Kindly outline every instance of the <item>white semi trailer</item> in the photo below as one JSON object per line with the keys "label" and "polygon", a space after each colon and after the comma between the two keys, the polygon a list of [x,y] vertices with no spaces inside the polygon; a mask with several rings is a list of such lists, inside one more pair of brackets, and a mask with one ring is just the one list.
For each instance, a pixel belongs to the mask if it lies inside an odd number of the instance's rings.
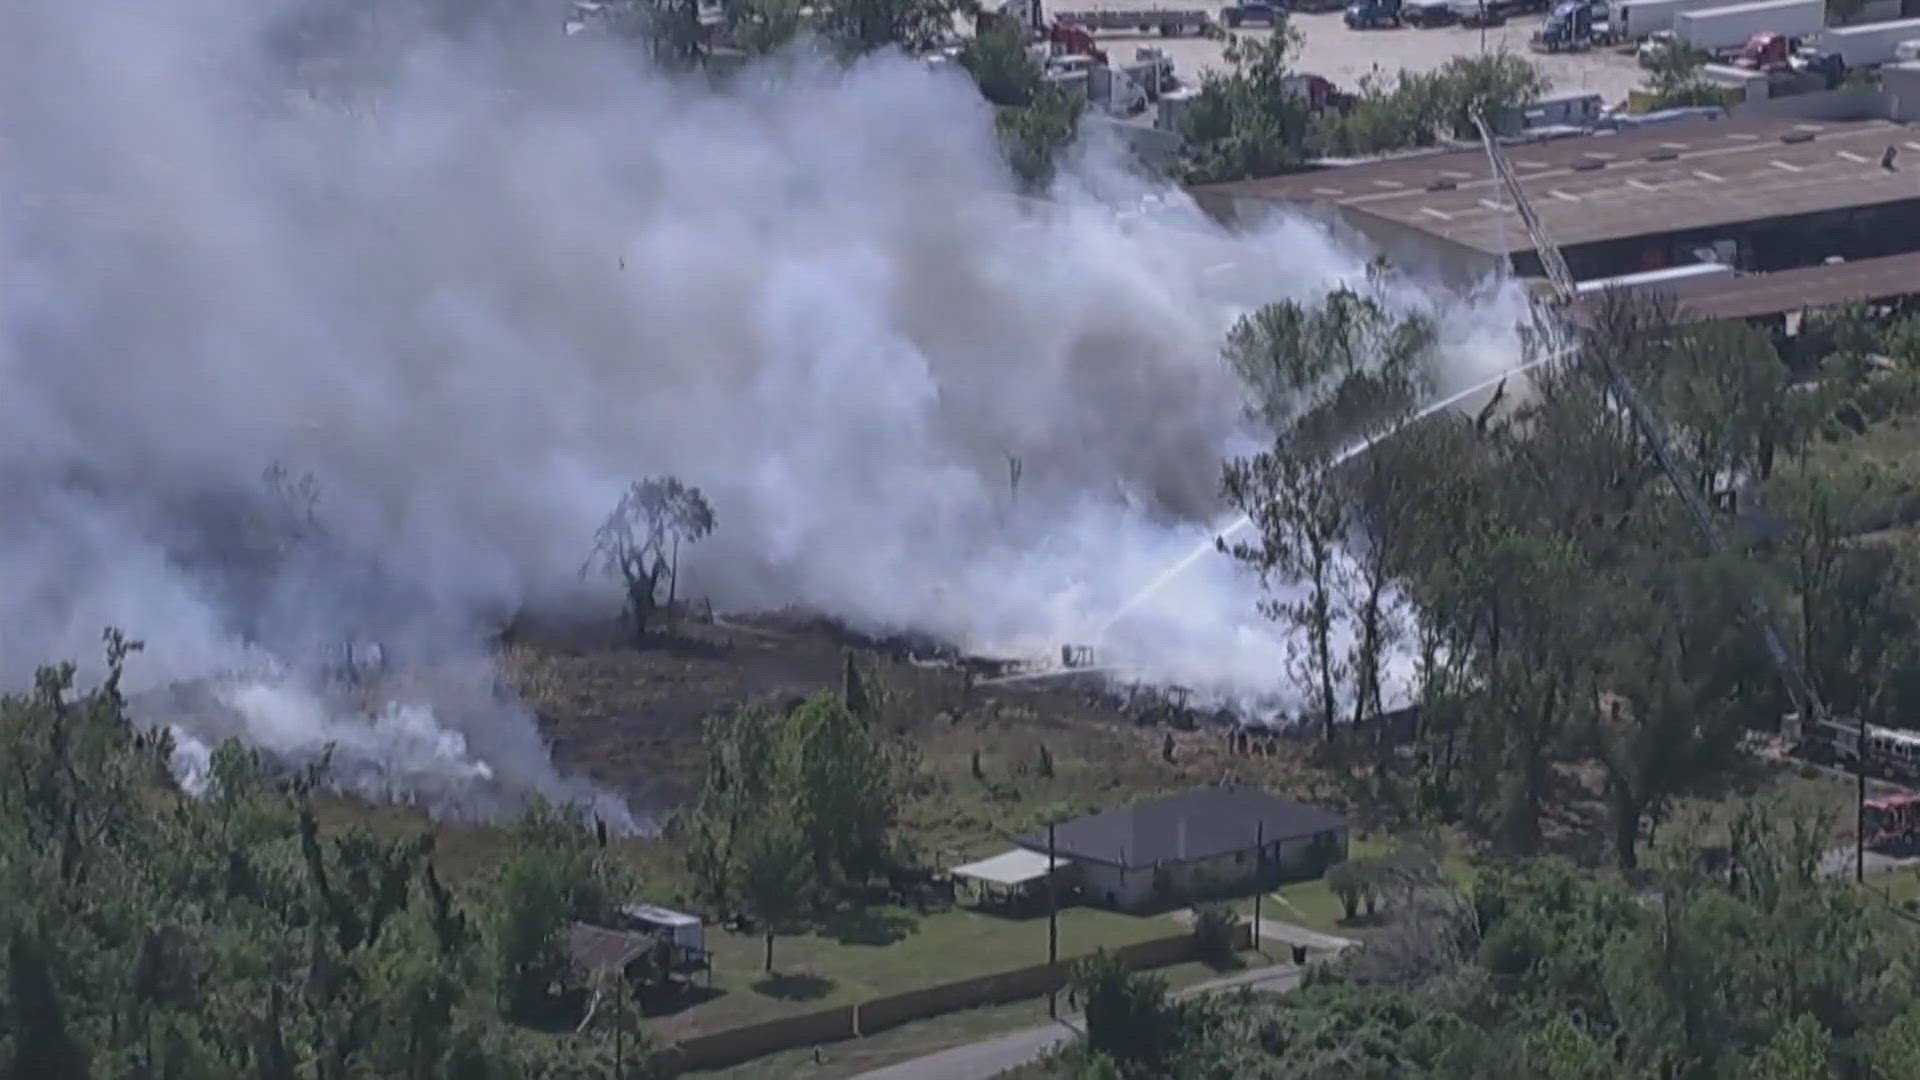
{"label": "white semi trailer", "polygon": [[1675,17],[1685,12],[1725,6],[1727,0],[1626,0],[1615,6],[1613,20],[1618,36],[1625,40],[1643,39],[1657,32],[1673,30]]}
{"label": "white semi trailer", "polygon": [[1873,66],[1893,61],[1902,42],[1920,37],[1920,18],[1914,18],[1830,28],[1820,33],[1819,44],[1822,50],[1839,56],[1848,68]]}
{"label": "white semi trailer", "polygon": [[1675,17],[1673,31],[1675,40],[1693,50],[1716,54],[1739,48],[1757,34],[1778,33],[1790,39],[1810,37],[1824,30],[1826,13],[1825,0],[1755,0],[1747,3],[1682,12]]}

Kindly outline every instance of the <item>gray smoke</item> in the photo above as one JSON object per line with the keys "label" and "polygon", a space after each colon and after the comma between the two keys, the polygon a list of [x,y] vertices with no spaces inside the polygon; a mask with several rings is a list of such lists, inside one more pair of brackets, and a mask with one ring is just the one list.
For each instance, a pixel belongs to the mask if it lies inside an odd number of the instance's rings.
{"label": "gray smoke", "polygon": [[[327,747],[357,789],[456,807],[535,790],[566,796],[585,790],[555,772],[527,714],[482,671],[481,632],[524,604],[614,603],[610,586],[576,579],[595,527],[631,479],[670,472],[707,491],[718,532],[684,559],[683,590],[725,609],[800,603],[876,628],[926,630],[975,647],[1045,651],[1086,635],[1208,533],[1222,456],[1253,448],[1240,387],[1217,358],[1221,334],[1241,310],[1360,278],[1364,258],[1301,221],[1228,236],[1175,191],[1128,174],[1109,146],[1084,144],[1046,203],[1019,199],[996,151],[991,114],[963,77],[893,55],[839,68],[801,53],[760,64],[723,89],[646,70],[631,46],[561,37],[557,19],[452,38],[422,31],[412,3],[386,3],[338,64],[305,64],[294,88],[285,9],[248,0],[0,6],[0,602],[0,679],[17,680],[39,662],[96,657],[108,623],[148,642],[131,679],[148,687],[225,674],[227,687],[169,712],[192,756],[229,733],[296,761]],[[1243,575],[1211,558],[1158,593],[1102,642],[1154,675],[1226,690],[1273,690],[1281,648]],[[367,638],[448,675],[429,692],[357,706],[286,665],[334,642]],[[261,469],[272,461],[314,474],[328,539],[296,554],[260,550]],[[1407,287],[1398,301],[1439,312],[1462,383],[1512,361],[1511,307],[1458,307]],[[1024,465],[1017,500],[1006,482],[1009,456]]]}

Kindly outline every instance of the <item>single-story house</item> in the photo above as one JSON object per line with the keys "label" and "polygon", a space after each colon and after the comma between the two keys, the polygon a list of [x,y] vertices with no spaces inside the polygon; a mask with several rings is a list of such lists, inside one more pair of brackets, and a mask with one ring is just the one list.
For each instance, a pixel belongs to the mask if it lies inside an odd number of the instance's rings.
{"label": "single-story house", "polygon": [[[1125,910],[1187,902],[1261,883],[1316,876],[1348,855],[1348,822],[1333,811],[1269,794],[1249,785],[1221,785],[1150,800],[1057,824],[1052,831],[1053,854],[1073,862],[1082,898],[1091,903]],[[1046,829],[1013,838],[1022,849],[1042,855],[1038,868],[1044,874],[1049,835]]]}

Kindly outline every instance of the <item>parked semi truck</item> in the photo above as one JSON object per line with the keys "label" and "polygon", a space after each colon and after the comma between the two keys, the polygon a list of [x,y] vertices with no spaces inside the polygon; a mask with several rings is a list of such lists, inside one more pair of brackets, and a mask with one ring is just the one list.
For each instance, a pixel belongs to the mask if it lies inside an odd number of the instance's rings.
{"label": "parked semi truck", "polygon": [[1901,42],[1920,37],[1920,18],[1915,18],[1831,28],[1822,32],[1818,43],[1823,51],[1838,55],[1849,69],[1893,62]]}
{"label": "parked semi truck", "polygon": [[1531,41],[1532,49],[1545,52],[1581,51],[1592,47],[1611,43],[1614,39],[1609,6],[1606,0],[1560,0]]}
{"label": "parked semi truck", "polygon": [[1759,34],[1776,34],[1790,40],[1816,35],[1825,27],[1826,0],[1756,0],[1752,2],[1681,12],[1674,17],[1673,38],[1688,49],[1716,55],[1743,48]]}

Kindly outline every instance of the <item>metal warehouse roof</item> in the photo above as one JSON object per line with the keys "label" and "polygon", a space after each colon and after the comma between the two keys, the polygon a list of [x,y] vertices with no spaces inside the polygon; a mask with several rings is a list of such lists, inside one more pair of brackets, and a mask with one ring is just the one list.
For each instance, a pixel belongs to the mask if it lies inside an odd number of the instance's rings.
{"label": "metal warehouse roof", "polygon": [[[1774,119],[1725,119],[1668,124],[1636,131],[1562,139],[1511,147],[1506,152],[1550,236],[1568,246],[1920,198],[1920,135],[1885,120],[1815,122]],[[1479,148],[1194,188],[1201,201],[1221,196],[1328,205],[1388,220],[1492,254],[1530,250],[1532,246]],[[1890,171],[1879,164],[1889,145],[1903,156]]]}
{"label": "metal warehouse roof", "polygon": [[1678,303],[1680,319],[1690,322],[1751,318],[1840,305],[1857,301],[1873,301],[1920,293],[1920,251],[1898,255],[1781,271],[1769,274],[1696,282],[1676,282],[1666,288]]}

